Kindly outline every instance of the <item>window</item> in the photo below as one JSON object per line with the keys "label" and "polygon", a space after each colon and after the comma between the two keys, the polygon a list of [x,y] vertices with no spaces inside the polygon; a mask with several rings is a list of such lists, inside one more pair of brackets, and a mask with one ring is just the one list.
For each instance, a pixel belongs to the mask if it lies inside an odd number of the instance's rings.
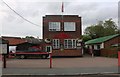
{"label": "window", "polygon": [[76,48],[76,40],[74,39],[65,39],[64,42],[64,48],[68,49],[75,48]]}
{"label": "window", "polygon": [[49,31],[60,31],[60,22],[49,22]]}
{"label": "window", "polygon": [[97,45],[97,49],[100,49],[100,45]]}
{"label": "window", "polygon": [[94,45],[94,49],[96,50],[100,49],[100,45],[98,44],[96,45]]}
{"label": "window", "polygon": [[64,22],[64,31],[75,31],[76,29],[75,22]]}
{"label": "window", "polygon": [[60,47],[60,40],[58,39],[53,39],[53,49],[59,49]]}

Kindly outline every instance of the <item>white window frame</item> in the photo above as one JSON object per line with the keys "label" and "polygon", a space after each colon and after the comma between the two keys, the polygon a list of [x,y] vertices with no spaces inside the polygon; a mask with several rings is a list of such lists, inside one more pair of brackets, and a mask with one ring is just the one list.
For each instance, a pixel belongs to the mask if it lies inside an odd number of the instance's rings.
{"label": "white window frame", "polygon": [[[64,39],[64,47],[65,49],[75,49],[76,48],[76,39]],[[68,43],[71,42],[71,45]],[[66,41],[66,42],[65,41]],[[67,43],[66,43],[67,42]]]}
{"label": "white window frame", "polygon": [[60,40],[58,39],[53,39],[52,46],[53,44],[53,49],[59,49],[60,47]]}
{"label": "white window frame", "polygon": [[49,31],[60,31],[60,22],[49,22]]}
{"label": "white window frame", "polygon": [[[74,22],[64,22],[64,31],[76,31],[76,23]],[[67,26],[68,29],[66,29]],[[70,28],[71,27],[73,28]]]}

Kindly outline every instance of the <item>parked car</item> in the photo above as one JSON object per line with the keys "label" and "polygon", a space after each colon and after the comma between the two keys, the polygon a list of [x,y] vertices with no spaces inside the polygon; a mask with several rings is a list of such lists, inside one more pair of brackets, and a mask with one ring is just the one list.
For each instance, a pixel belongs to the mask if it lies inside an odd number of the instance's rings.
{"label": "parked car", "polygon": [[17,58],[23,59],[28,58],[34,58],[32,57],[39,58],[44,58],[42,59],[48,58],[49,54],[49,52],[46,52],[42,50],[40,46],[37,46],[33,45],[35,46],[30,46],[22,48],[17,49],[14,53],[12,52],[9,54],[13,56],[13,55]]}
{"label": "parked car", "polygon": [[49,52],[39,51],[31,51],[25,50],[23,51],[16,51],[16,53],[14,53],[16,58],[18,58],[22,59],[35,57],[38,58],[38,57],[41,58],[45,59],[48,58],[49,54]]}

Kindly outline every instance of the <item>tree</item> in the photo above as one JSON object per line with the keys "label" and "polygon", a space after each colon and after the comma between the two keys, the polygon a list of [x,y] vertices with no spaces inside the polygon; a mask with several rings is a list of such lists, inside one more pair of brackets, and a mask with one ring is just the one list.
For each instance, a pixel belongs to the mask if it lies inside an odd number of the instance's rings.
{"label": "tree", "polygon": [[85,30],[85,34],[89,34],[87,35],[91,36],[92,39],[104,36],[104,29],[103,24],[104,23],[100,22],[99,23],[95,25],[91,25],[91,26],[86,28]]}
{"label": "tree", "polygon": [[104,36],[116,34],[118,30],[116,25],[114,21],[111,19],[107,20],[103,21],[105,22],[101,21],[99,21],[99,23],[95,25],[92,25],[86,28],[85,30],[85,34],[89,35],[89,37],[90,35],[92,39],[102,37]]}
{"label": "tree", "polygon": [[111,35],[116,34],[118,29],[117,28],[116,24],[115,23],[112,19],[108,19],[110,20],[106,20],[104,24],[104,28],[105,30],[104,34],[107,35]]}
{"label": "tree", "polygon": [[87,35],[82,35],[82,39],[84,43],[85,42],[92,39],[91,36]]}
{"label": "tree", "polygon": [[85,34],[91,36],[93,39],[95,34],[94,27],[94,25],[91,26],[86,28],[85,30]]}

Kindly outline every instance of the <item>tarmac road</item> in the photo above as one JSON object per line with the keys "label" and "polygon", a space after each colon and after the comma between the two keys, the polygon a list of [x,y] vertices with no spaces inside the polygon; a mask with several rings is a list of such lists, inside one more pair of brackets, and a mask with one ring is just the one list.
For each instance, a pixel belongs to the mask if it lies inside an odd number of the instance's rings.
{"label": "tarmac road", "polygon": [[16,75],[5,75],[1,77],[120,77],[120,74],[95,74],[97,75],[93,74],[89,74],[91,75],[18,75],[20,76]]}

